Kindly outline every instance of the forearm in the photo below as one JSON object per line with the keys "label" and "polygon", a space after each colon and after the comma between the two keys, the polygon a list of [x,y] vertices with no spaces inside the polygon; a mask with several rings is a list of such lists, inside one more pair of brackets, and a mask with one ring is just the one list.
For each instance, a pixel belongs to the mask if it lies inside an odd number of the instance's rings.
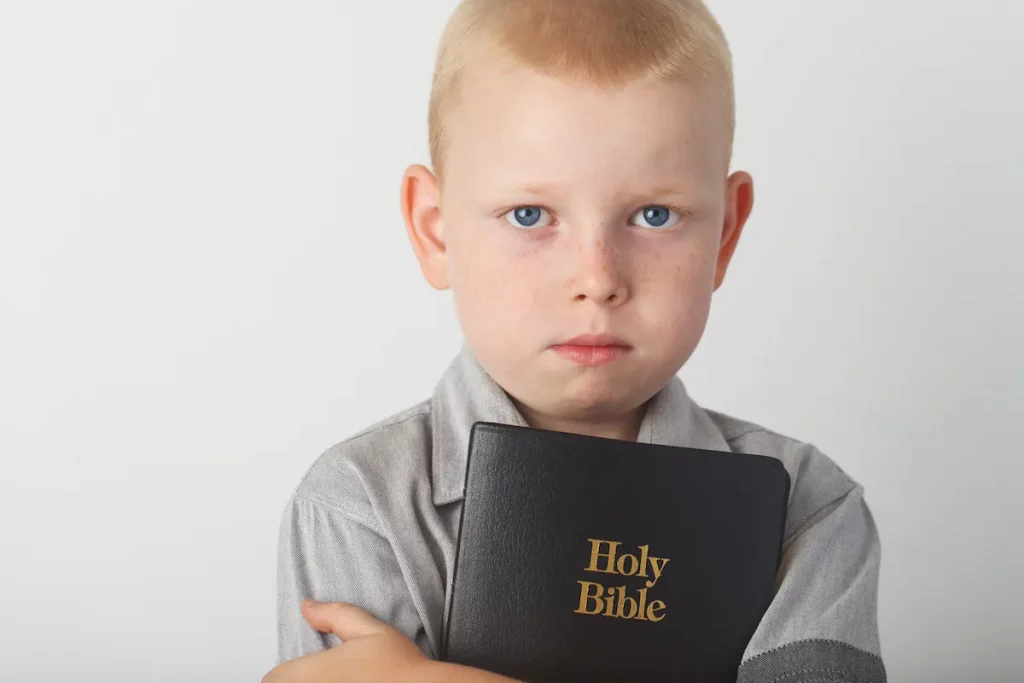
{"label": "forearm", "polygon": [[431,661],[426,666],[416,672],[414,679],[410,679],[407,683],[523,683],[514,679],[480,669],[446,662]]}

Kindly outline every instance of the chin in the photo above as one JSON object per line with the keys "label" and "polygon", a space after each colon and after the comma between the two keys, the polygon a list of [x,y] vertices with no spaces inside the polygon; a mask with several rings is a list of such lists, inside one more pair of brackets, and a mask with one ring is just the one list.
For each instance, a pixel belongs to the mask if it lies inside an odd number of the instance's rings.
{"label": "chin", "polygon": [[611,377],[598,377],[596,372],[576,379],[568,384],[559,392],[558,411],[566,417],[579,419],[603,416],[616,416],[634,409],[641,401],[633,401],[635,389],[626,386],[620,378],[613,382]]}

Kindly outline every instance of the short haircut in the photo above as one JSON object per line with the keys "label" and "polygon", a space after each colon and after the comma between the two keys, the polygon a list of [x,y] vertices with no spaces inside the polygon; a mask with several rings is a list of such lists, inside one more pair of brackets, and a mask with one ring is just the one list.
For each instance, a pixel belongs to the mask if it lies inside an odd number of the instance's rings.
{"label": "short haircut", "polygon": [[445,124],[447,112],[458,96],[460,80],[466,66],[495,54],[552,76],[572,79],[602,87],[615,87],[637,82],[659,82],[671,80],[708,82],[723,93],[731,149],[735,120],[735,99],[729,46],[719,24],[701,0],[463,0],[454,11],[441,38],[436,60],[428,114],[430,157],[435,173],[441,177],[449,132]]}

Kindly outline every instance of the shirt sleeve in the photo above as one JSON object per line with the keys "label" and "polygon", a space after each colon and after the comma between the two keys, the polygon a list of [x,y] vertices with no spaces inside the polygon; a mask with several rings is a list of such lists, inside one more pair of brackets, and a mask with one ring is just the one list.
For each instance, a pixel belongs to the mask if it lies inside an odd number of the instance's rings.
{"label": "shirt sleeve", "polygon": [[301,617],[300,604],[305,597],[321,601],[343,601],[359,606],[408,636],[426,654],[430,656],[426,633],[391,545],[371,520],[358,519],[345,512],[296,495],[289,502],[283,514],[279,533],[277,610],[279,663],[340,644],[336,635],[317,632]]}
{"label": "shirt sleeve", "polygon": [[744,654],[737,683],[886,683],[886,672],[881,658],[877,622],[877,595],[880,560],[880,544],[876,527],[861,486],[851,482],[852,488],[819,508],[791,534],[785,545],[777,580],[777,592]]}

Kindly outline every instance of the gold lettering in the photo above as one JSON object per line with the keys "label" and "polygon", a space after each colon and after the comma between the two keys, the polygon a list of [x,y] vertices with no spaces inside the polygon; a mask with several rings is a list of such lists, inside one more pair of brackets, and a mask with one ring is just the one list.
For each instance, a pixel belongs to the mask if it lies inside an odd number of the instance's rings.
{"label": "gold lettering", "polygon": [[[617,588],[619,592],[616,613],[613,615],[619,618],[630,619],[634,618],[640,610],[635,599],[626,596],[626,586],[621,586]],[[625,613],[623,609],[625,601],[630,607],[629,614]]]}
{"label": "gold lettering", "polygon": [[[637,572],[638,566],[638,561],[636,557],[630,554],[624,554],[618,559],[617,568],[619,573],[628,576],[632,576]],[[632,561],[631,569],[628,572],[624,567],[626,560]]]}
{"label": "gold lettering", "polygon": [[608,592],[607,596],[605,599],[605,609],[603,616],[613,617],[616,616],[614,611],[615,609],[615,588],[611,588]]}
{"label": "gold lettering", "polygon": [[[622,543],[590,538],[589,540],[592,546],[590,564],[585,571],[593,571],[605,573],[615,573],[614,567],[616,548]],[[608,558],[607,569],[598,569],[598,557],[604,557]],[[608,553],[604,554],[599,552],[602,544],[607,544],[610,548]]]}
{"label": "gold lettering", "polygon": [[[645,586],[637,591],[635,597],[627,594],[629,590],[627,585],[606,588],[602,583],[580,580],[576,582],[581,586],[578,607],[574,613],[656,622],[665,619],[666,602],[652,599],[648,605],[648,590],[655,585],[663,574],[669,559],[650,556],[650,545],[637,546],[639,556],[629,553],[617,553],[622,542],[590,538],[591,550],[589,563],[585,571],[615,574],[631,577],[635,576],[645,578]],[[652,572],[649,576],[648,566]]]}
{"label": "gold lettering", "polygon": [[661,610],[665,608],[665,603],[660,600],[653,600],[649,605],[647,611],[647,619],[653,622],[659,621],[665,618],[664,614],[655,618],[655,614],[657,610]]}
{"label": "gold lettering", "polygon": [[[601,584],[587,581],[578,581],[581,586],[580,599],[578,609],[573,611],[576,613],[593,615],[600,614],[603,604],[602,596],[604,592],[604,588]],[[592,611],[586,610],[587,601],[592,598],[597,602],[596,608]],[[592,587],[596,589],[596,595],[589,595]]]}
{"label": "gold lettering", "polygon": [[649,545],[644,545],[639,547],[641,554],[639,562],[640,566],[640,571],[638,575],[645,578],[647,577],[647,568]]}
{"label": "gold lettering", "polygon": [[654,572],[654,579],[650,581],[646,582],[648,587],[653,587],[662,574],[665,566],[668,562],[670,558],[660,558],[652,557],[650,558],[653,574]]}
{"label": "gold lettering", "polygon": [[639,591],[639,603],[638,610],[636,618],[639,620],[646,620],[645,611],[647,596],[647,588],[644,588]]}

